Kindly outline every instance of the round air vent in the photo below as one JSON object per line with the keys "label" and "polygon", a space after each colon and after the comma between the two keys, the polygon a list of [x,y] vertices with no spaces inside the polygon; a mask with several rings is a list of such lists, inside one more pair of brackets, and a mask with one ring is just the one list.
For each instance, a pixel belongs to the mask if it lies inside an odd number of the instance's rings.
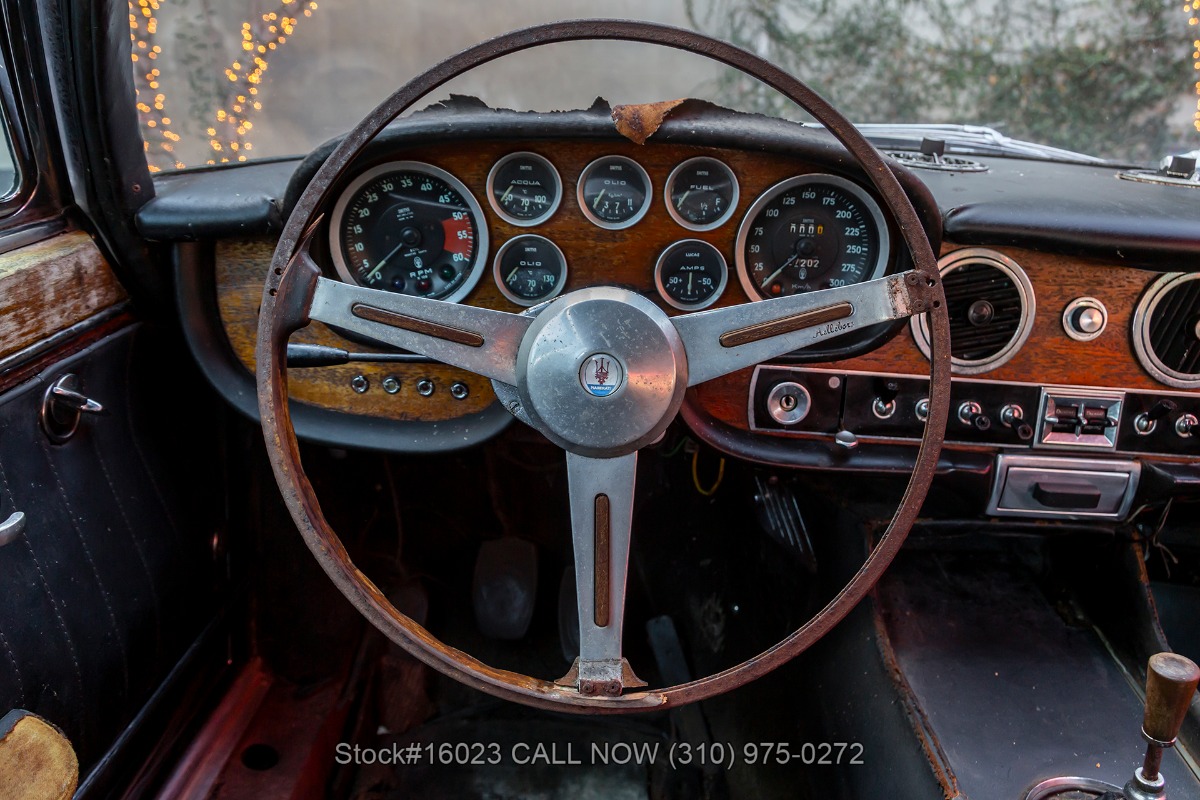
{"label": "round air vent", "polygon": [[1200,386],[1200,274],[1169,273],[1163,276],[1153,283],[1139,302],[1133,316],[1133,344],[1141,365],[1159,381],[1174,387],[1191,388]]}
{"label": "round air vent", "polygon": [[[965,248],[948,253],[939,261],[950,319],[952,371],[957,374],[980,374],[1000,366],[1013,357],[1030,335],[1035,311],[1034,292],[1026,274],[1016,262],[999,253],[984,248]],[[930,351],[928,326],[924,315],[911,317],[911,326],[915,341],[928,358]]]}

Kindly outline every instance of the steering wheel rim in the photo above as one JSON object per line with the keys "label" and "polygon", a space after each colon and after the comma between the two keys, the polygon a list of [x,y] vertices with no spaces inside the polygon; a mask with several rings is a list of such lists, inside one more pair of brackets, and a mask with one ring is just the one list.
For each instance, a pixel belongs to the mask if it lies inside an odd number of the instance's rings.
{"label": "steering wheel rim", "polygon": [[[726,42],[684,29],[650,23],[615,20],[574,20],[524,28],[475,45],[443,61],[405,84],[360,122],[326,160],[302,194],[281,235],[264,288],[256,353],[259,406],[269,459],[287,508],[311,551],[334,584],[371,623],[417,659],[448,676],[494,696],[545,709],[579,713],[626,713],[673,707],[722,694],[763,676],[806,650],[846,616],[876,583],[904,542],[935,473],[949,410],[950,369],[949,326],[944,294],[934,254],[914,207],[880,154],[839,112],[802,82],[759,57]],[[780,92],[807,111],[847,148],[879,193],[899,227],[915,266],[907,276],[908,288],[922,298],[911,305],[907,314],[928,313],[930,332],[930,411],[913,472],[895,515],[859,570],[833,599],[809,621],[763,653],[719,673],[663,689],[638,691],[613,697],[589,696],[552,682],[494,668],[439,641],[421,626],[398,611],[366,575],[358,570],[324,516],[302,465],[288,407],[286,350],[289,334],[308,324],[321,270],[307,256],[307,243],[321,220],[317,214],[338,179],[372,139],[412,104],[458,75],[503,56],[546,44],[595,39],[618,40],[661,45],[704,56],[737,69]]]}

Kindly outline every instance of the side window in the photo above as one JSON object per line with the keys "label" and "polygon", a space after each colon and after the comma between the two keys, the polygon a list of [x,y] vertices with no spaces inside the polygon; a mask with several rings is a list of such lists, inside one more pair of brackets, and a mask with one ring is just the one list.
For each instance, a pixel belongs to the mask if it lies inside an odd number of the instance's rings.
{"label": "side window", "polygon": [[15,153],[11,128],[7,115],[0,108],[0,131],[2,131],[2,144],[0,144],[0,207],[7,201],[13,200],[17,197],[21,182],[21,171]]}
{"label": "side window", "polygon": [[14,5],[5,0],[0,6],[6,25],[0,29],[0,240],[0,253],[63,229],[63,199],[62,166],[56,150],[58,135],[38,37],[29,33],[26,26],[35,24],[36,17],[16,15]]}

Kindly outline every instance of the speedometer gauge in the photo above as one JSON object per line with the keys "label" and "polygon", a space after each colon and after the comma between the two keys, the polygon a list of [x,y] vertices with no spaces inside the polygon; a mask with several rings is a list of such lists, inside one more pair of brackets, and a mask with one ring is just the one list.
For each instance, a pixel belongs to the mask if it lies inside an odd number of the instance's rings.
{"label": "speedometer gauge", "polygon": [[814,174],[790,178],[769,189],[752,204],[739,230],[735,253],[739,280],[750,297],[761,299],[853,284],[882,276],[889,257],[889,234],[882,212],[876,202],[858,185],[834,175]]}
{"label": "speedometer gauge", "polygon": [[334,207],[331,222],[334,266],[344,281],[403,294],[453,301],[461,300],[474,288],[483,272],[489,242],[481,208],[467,188],[450,173],[428,164],[406,161],[386,163],[364,172],[348,185]]}

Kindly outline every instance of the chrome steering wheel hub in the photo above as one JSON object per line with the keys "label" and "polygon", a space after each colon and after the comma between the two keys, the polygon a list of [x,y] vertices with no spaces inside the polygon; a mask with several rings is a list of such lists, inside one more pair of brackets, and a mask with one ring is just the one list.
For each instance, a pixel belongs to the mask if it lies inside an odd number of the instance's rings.
{"label": "chrome steering wheel hub", "polygon": [[525,420],[568,452],[594,457],[613,457],[630,453],[659,438],[680,408],[688,382],[687,361],[682,339],[667,315],[651,301],[631,291],[614,287],[594,287],[567,294],[542,307],[523,337],[517,356],[516,391]]}

